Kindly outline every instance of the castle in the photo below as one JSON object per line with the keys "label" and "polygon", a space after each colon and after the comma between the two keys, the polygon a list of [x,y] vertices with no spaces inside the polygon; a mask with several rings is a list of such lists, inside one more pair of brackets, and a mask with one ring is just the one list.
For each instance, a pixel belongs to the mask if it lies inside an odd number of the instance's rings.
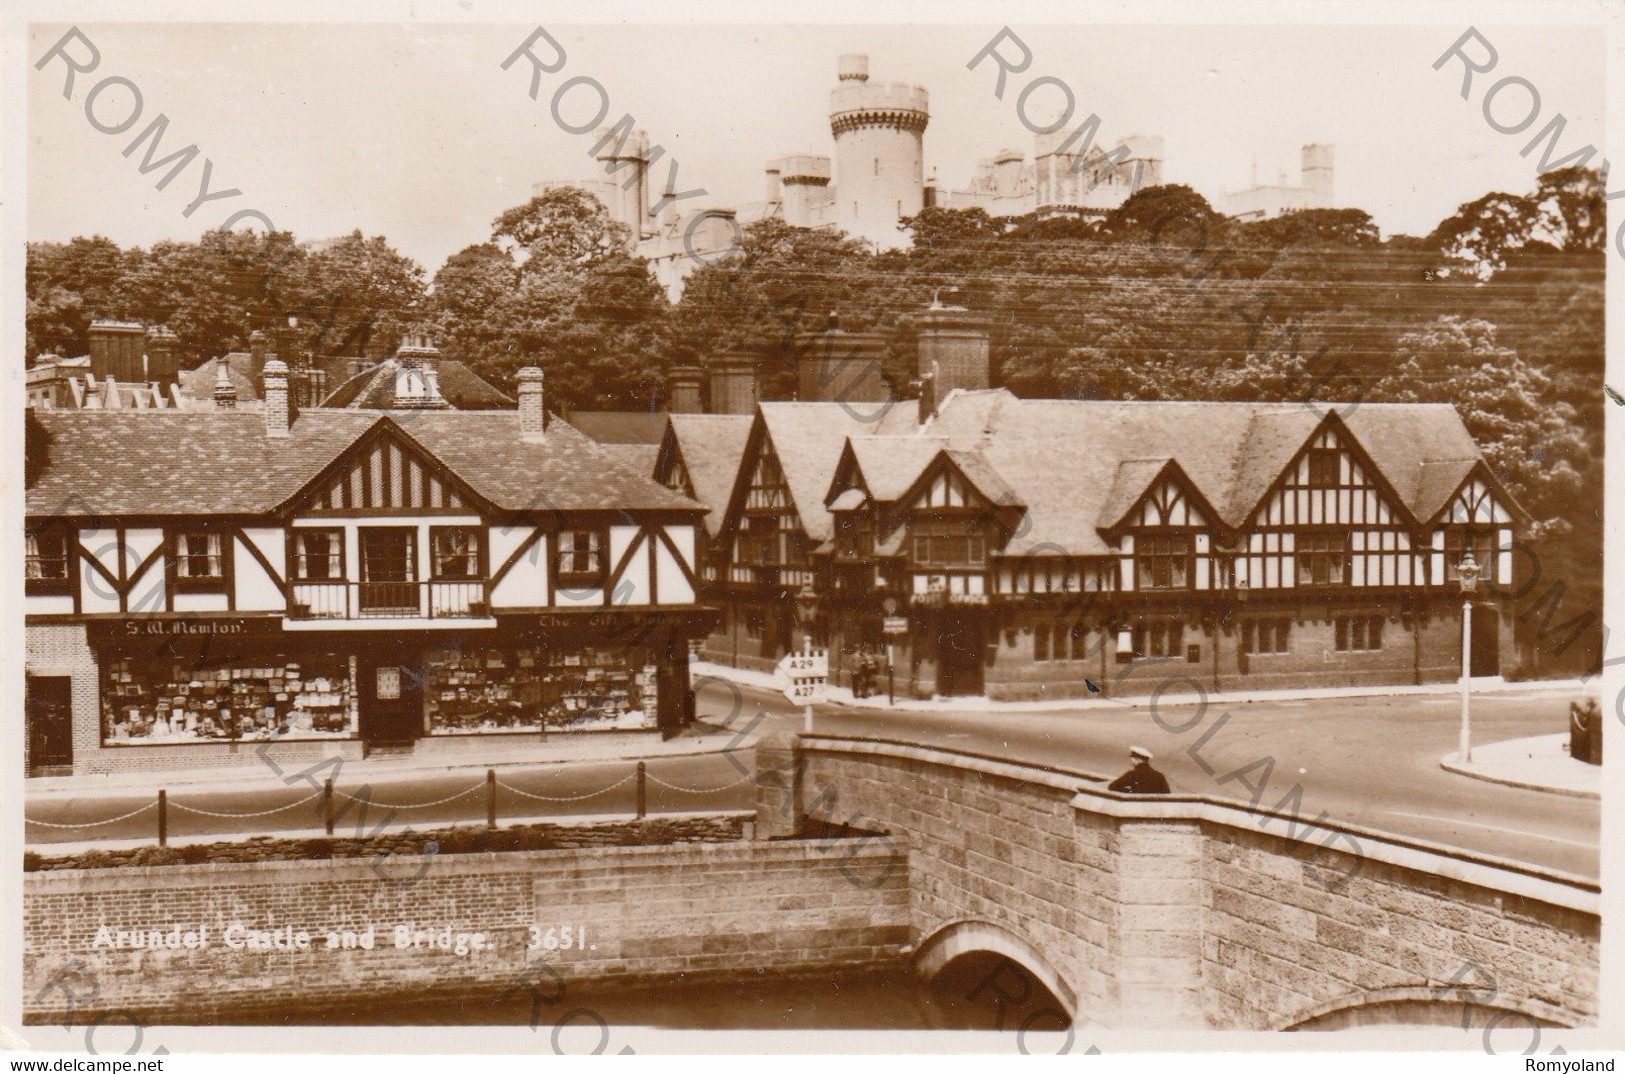
{"label": "castle", "polygon": [[[909,240],[899,223],[927,207],[980,208],[995,218],[1040,215],[1105,216],[1138,189],[1162,184],[1163,139],[1156,135],[1130,135],[1106,150],[1067,129],[1036,135],[1031,163],[1022,151],[1008,148],[980,161],[967,187],[945,188],[924,168],[923,137],[930,120],[929,93],[922,85],[870,82],[866,54],[840,56],[829,111],[834,156],[799,153],[772,160],[765,165],[763,200],[735,207],[704,207],[685,210],[650,187],[650,164],[662,154],[644,132],[600,130],[594,137],[598,174],[586,180],[546,180],[535,184],[534,193],[565,186],[586,188],[631,232],[631,250],[644,258],[674,301],[681,295],[684,277],[696,267],[724,257],[737,246],[744,225],[775,216],[796,227],[839,229],[882,250],[905,246]],[[1332,147],[1312,144],[1303,148],[1303,187],[1256,186],[1221,199],[1221,209],[1250,219],[1331,204]]]}

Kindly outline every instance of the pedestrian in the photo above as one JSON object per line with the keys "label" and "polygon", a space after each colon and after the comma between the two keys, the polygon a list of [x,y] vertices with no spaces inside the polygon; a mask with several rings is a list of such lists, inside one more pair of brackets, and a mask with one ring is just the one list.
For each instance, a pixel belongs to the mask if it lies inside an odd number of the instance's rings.
{"label": "pedestrian", "polygon": [[1131,768],[1108,785],[1108,789],[1117,792],[1135,794],[1167,794],[1170,790],[1166,777],[1151,765],[1152,755],[1145,747],[1135,746],[1130,749]]}

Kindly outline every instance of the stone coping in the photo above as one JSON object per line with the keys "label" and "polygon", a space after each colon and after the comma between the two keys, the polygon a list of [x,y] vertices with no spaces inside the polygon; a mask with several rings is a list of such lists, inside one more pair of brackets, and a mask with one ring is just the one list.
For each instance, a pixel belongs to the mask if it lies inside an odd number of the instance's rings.
{"label": "stone coping", "polygon": [[1590,914],[1600,915],[1600,883],[1584,877],[1343,823],[1305,818],[1298,822],[1288,815],[1206,795],[1125,795],[1103,789],[1100,777],[990,757],[972,752],[869,737],[849,738],[817,734],[800,738],[801,748],[814,753],[879,756],[958,768],[1071,793],[1073,809],[1121,819],[1196,821],[1276,838],[1292,838],[1262,829],[1271,818],[1301,824],[1305,829],[1336,833],[1353,838],[1355,849],[1341,852]]}

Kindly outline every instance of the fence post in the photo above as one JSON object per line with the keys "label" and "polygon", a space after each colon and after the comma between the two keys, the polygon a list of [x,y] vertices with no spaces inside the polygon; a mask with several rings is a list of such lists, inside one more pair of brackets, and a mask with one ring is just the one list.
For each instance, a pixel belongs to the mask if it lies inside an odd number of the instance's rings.
{"label": "fence post", "polygon": [[334,782],[331,777],[324,781],[323,802],[324,819],[326,833],[330,836],[334,834]]}
{"label": "fence post", "polygon": [[495,830],[497,826],[497,778],[494,769],[487,769],[487,824],[488,830]]}
{"label": "fence post", "polygon": [[637,819],[645,819],[647,810],[646,789],[646,762],[638,761],[636,772],[636,813]]}
{"label": "fence post", "polygon": [[167,847],[167,791],[159,788],[157,803],[158,831],[158,847]]}

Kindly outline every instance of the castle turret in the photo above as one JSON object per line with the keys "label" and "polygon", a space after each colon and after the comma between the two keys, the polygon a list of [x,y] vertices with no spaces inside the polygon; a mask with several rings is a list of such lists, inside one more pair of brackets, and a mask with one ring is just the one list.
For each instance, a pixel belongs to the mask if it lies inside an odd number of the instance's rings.
{"label": "castle turret", "polygon": [[828,189],[831,177],[830,158],[821,156],[795,155],[776,162],[782,215],[785,222],[797,227],[811,227],[819,223],[818,213],[828,200]]}
{"label": "castle turret", "polygon": [[607,182],[595,192],[601,198],[607,199],[606,206],[612,216],[630,229],[633,242],[651,233],[651,222],[648,216],[651,203],[649,187],[649,140],[646,131],[638,130],[622,138],[615,130],[604,128],[595,132],[594,155]]}
{"label": "castle turret", "polygon": [[1320,207],[1330,207],[1333,199],[1333,147],[1325,144],[1308,144],[1302,147],[1301,156],[1302,185],[1317,197]]}
{"label": "castle turret", "polygon": [[831,93],[830,123],[835,142],[835,222],[850,234],[888,248],[904,245],[906,237],[897,227],[900,219],[918,214],[924,206],[923,133],[929,121],[928,94],[924,87],[902,84],[869,84],[867,56],[852,53],[841,57],[838,66],[840,84]]}

